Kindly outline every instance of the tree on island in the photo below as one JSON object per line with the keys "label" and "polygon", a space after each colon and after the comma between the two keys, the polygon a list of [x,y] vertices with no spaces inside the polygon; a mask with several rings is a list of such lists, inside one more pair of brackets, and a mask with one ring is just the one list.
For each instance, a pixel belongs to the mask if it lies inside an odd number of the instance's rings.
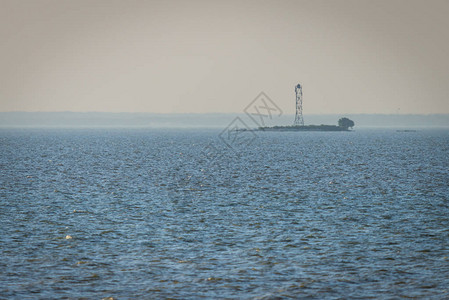
{"label": "tree on island", "polygon": [[345,128],[346,129],[354,127],[354,125],[355,125],[353,121],[345,117],[338,120],[338,126],[341,127]]}

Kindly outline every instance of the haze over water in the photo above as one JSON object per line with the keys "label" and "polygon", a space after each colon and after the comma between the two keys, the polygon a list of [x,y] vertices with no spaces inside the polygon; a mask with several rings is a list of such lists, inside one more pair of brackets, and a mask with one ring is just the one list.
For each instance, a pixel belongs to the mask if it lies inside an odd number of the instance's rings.
{"label": "haze over water", "polygon": [[407,297],[442,299],[449,297],[449,160],[449,132],[445,130],[419,130],[415,132],[397,132],[393,130],[360,130],[353,132],[261,132],[246,146],[233,145],[234,151],[223,144],[216,130],[94,129],[1,129],[0,134],[0,204],[0,297],[5,298],[82,298],[99,299],[110,296],[119,299],[154,298],[255,298],[272,299],[277,297],[344,298],[384,298]]}
{"label": "haze over water", "polygon": [[[0,0],[0,299],[173,299],[386,298],[449,299],[449,69],[449,0],[392,0],[284,1],[139,0]],[[251,128],[292,124],[303,113],[306,125],[336,124],[343,116],[356,122],[355,132],[257,132]],[[368,129],[373,126],[402,129]]]}

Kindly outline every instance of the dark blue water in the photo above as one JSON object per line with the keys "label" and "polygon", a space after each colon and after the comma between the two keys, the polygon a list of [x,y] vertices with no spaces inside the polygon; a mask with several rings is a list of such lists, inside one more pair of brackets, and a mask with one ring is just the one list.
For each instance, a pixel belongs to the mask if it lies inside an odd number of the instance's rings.
{"label": "dark blue water", "polygon": [[397,298],[449,298],[449,130],[421,130],[417,132],[397,132],[393,130],[362,130],[354,132],[261,132],[245,145],[233,144],[234,150],[227,148],[216,131],[120,129],[2,129],[0,133],[1,172],[0,191],[0,298],[20,299],[29,298],[80,298],[99,299],[110,296],[118,299],[161,298],[195,299],[200,298]]}

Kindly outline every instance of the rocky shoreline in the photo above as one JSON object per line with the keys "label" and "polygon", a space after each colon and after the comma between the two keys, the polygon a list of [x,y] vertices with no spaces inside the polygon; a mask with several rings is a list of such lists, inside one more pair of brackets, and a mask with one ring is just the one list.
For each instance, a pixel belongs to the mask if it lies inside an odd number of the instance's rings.
{"label": "rocky shoreline", "polygon": [[309,125],[305,126],[284,126],[264,127],[260,127],[256,130],[258,131],[352,131],[348,129],[350,128],[333,125]]}

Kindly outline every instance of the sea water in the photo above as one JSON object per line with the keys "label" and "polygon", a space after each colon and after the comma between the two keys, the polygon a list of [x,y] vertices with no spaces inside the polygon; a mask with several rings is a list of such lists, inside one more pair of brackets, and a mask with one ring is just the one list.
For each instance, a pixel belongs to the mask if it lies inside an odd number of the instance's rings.
{"label": "sea water", "polygon": [[360,298],[449,298],[449,131],[423,129],[416,132],[397,132],[393,130],[358,130],[354,132],[255,132],[240,139],[212,130],[96,129],[1,129],[0,134],[0,298],[16,299],[33,298],[145,299],[158,298],[196,299],[201,298]]}

